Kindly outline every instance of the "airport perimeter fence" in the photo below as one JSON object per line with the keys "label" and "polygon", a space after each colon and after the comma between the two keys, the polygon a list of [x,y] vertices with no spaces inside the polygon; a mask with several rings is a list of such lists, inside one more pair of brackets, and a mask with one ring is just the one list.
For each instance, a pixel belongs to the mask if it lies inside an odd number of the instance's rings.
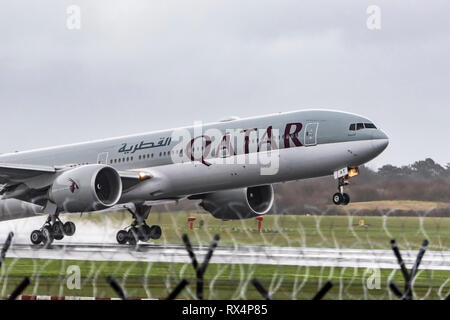
{"label": "airport perimeter fence", "polygon": [[417,211],[417,216],[407,217],[392,216],[388,210],[380,210],[379,216],[364,216],[353,210],[344,216],[331,216],[324,210],[309,208],[307,213],[296,215],[274,214],[258,219],[235,221],[220,221],[201,211],[151,213],[148,222],[162,227],[164,233],[161,239],[133,245],[120,245],[115,242],[115,233],[130,224],[131,220],[127,212],[85,214],[62,216],[61,220],[73,220],[77,226],[77,233],[60,241],[56,241],[48,248],[29,244],[29,234],[46,217],[4,222],[0,226],[2,247],[0,277],[0,297],[15,299],[33,298],[43,296],[61,299],[70,297],[136,299],[330,299],[338,300],[351,299],[377,300],[386,299],[450,299],[450,217],[432,217],[432,211]]}

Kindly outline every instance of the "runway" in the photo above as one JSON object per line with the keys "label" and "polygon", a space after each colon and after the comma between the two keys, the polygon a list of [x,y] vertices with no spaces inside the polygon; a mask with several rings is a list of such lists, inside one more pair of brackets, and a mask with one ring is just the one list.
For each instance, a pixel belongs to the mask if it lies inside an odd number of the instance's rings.
{"label": "runway", "polygon": [[[341,249],[331,248],[272,247],[262,246],[242,246],[236,247],[218,246],[214,253],[211,263],[233,264],[256,264],[302,266],[327,267],[387,268],[399,268],[392,250]],[[111,244],[102,245],[91,243],[54,244],[46,249],[41,246],[35,246],[27,244],[14,243],[5,256],[9,258],[65,259],[70,260],[110,261],[174,262],[179,263],[186,263],[191,261],[183,245],[160,245],[142,244],[136,247]],[[426,251],[419,269],[438,270],[450,270],[450,251]],[[407,267],[411,268],[416,258],[417,251],[406,251],[401,251]],[[192,246],[200,263],[209,249],[204,246]]]}

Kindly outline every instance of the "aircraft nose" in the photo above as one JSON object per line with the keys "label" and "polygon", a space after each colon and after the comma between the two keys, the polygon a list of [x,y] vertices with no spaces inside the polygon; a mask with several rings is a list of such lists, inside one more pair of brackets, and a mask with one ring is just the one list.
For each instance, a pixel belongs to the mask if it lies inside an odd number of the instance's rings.
{"label": "aircraft nose", "polygon": [[378,154],[382,153],[387,147],[389,144],[389,139],[388,137],[383,131],[379,130],[378,131],[373,137],[372,143],[374,151]]}
{"label": "aircraft nose", "polygon": [[389,138],[382,130],[378,130],[379,132],[379,137],[380,139],[384,139],[388,141],[386,142],[389,142]]}

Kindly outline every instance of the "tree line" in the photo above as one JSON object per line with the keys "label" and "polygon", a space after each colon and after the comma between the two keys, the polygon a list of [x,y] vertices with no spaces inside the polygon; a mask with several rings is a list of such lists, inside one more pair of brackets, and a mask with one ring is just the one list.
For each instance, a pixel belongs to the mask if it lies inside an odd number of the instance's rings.
{"label": "tree line", "polygon": [[[449,204],[446,210],[437,210],[433,215],[450,215],[450,163],[443,166],[429,158],[399,167],[387,164],[377,170],[373,170],[365,166],[360,167],[360,174],[350,180],[350,185],[345,188],[350,195],[352,202],[359,202],[393,200],[402,200],[443,202]],[[315,179],[304,180],[276,185],[278,210],[292,213],[297,209],[305,209],[309,207],[328,208],[331,202],[331,196],[336,190],[338,184],[329,177],[324,177]],[[331,208],[332,213],[338,212]]]}
{"label": "tree line", "polygon": [[[377,170],[373,170],[365,166],[360,167],[360,174],[350,180],[350,185],[346,186],[345,191],[351,196],[351,202],[361,202],[391,200],[405,200],[438,202],[448,203],[447,208],[434,210],[430,215],[439,216],[450,216],[450,163],[443,166],[429,158],[399,167],[389,164],[385,165]],[[274,185],[275,193],[275,203],[272,213],[303,214],[311,212],[312,208],[319,212],[327,212],[331,214],[343,214],[342,207],[335,207],[332,203],[332,196],[337,190],[337,182],[331,177],[316,178],[289,182]],[[184,210],[200,210],[196,201],[183,201],[176,205],[157,206],[153,209],[158,212]],[[393,215],[417,215],[417,212],[389,212]],[[370,215],[380,215],[379,211],[370,212],[370,210],[363,214]]]}

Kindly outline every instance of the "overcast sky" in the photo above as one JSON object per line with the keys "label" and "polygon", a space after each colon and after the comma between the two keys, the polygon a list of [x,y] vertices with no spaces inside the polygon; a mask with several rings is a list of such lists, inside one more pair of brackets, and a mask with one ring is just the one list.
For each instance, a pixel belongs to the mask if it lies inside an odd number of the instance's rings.
{"label": "overcast sky", "polygon": [[[134,1],[44,1],[0,0],[0,79],[1,153],[193,124],[194,120],[213,121],[232,115],[241,117],[308,108],[338,109],[367,116],[389,135],[392,142],[383,155],[371,162],[372,168],[388,163],[399,165],[430,157],[443,164],[450,162],[450,4],[448,0],[422,1],[318,1],[212,0],[198,1],[144,0]],[[374,4],[381,8],[381,30],[367,29],[367,7]],[[75,4],[81,9],[81,30],[67,28],[67,6]]]}

